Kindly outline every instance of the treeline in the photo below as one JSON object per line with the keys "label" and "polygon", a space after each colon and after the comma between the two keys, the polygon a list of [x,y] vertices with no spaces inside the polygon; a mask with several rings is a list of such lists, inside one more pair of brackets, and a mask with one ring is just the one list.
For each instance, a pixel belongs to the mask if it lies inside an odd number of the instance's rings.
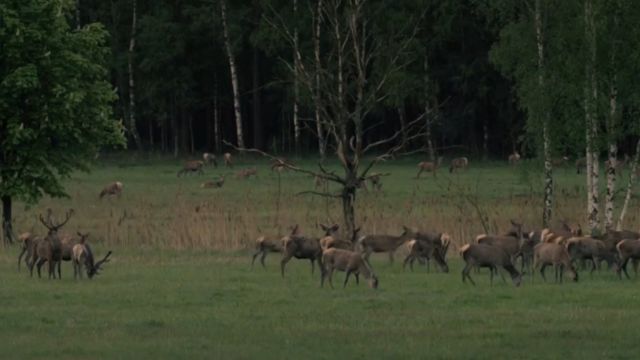
{"label": "treeline", "polygon": [[[177,153],[221,150],[223,139],[235,144],[238,140],[232,79],[225,41],[221,2],[217,0],[77,0],[78,12],[69,13],[79,25],[101,22],[110,33],[111,57],[111,80],[119,95],[114,112],[126,124],[130,147]],[[371,35],[383,44],[400,23],[418,27],[404,29],[406,36],[414,36],[403,70],[386,84],[397,88],[393,96],[387,97],[367,116],[367,121],[381,124],[365,136],[371,141],[398,129],[401,123],[421,115],[428,107],[434,146],[443,150],[476,155],[502,157],[521,146],[524,123],[523,113],[519,110],[511,82],[500,74],[490,62],[489,51],[498,38],[500,28],[485,15],[473,1],[446,0],[382,1],[371,2]],[[238,0],[225,2],[228,40],[235,62],[244,145],[271,151],[311,153],[319,151],[312,99],[301,85],[296,96],[294,86],[294,71],[289,67],[294,55],[293,46],[282,33],[282,25],[292,32],[296,29],[299,49],[312,57],[318,6],[348,8],[347,1],[274,1]],[[320,21],[320,49],[322,61],[332,61],[325,51],[325,40],[333,36],[330,18],[321,10]],[[424,147],[425,141],[414,140],[411,147],[416,150]]]}

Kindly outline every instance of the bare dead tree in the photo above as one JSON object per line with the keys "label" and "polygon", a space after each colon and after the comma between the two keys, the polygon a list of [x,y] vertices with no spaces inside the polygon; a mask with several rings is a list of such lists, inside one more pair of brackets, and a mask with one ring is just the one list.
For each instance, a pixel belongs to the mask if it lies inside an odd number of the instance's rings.
{"label": "bare dead tree", "polygon": [[365,143],[364,138],[376,125],[369,124],[368,118],[374,108],[389,96],[387,84],[390,78],[406,67],[412,60],[407,56],[408,48],[415,37],[422,16],[418,16],[398,25],[394,33],[377,34],[372,30],[377,16],[373,8],[375,4],[364,0],[325,0],[317,3],[316,16],[323,19],[322,23],[318,22],[315,26],[322,26],[324,31],[315,31],[325,35],[326,61],[318,64],[315,52],[308,54],[296,47],[296,31],[290,28],[279,12],[272,8],[263,15],[263,19],[275,29],[291,46],[295,54],[294,60],[281,59],[311,96],[325,136],[331,138],[331,146],[343,170],[342,175],[328,170],[320,163],[317,170],[305,169],[257,149],[248,149],[226,143],[240,151],[258,153],[275,161],[280,161],[284,167],[297,172],[306,173],[339,184],[339,191],[335,193],[324,191],[307,191],[302,194],[312,194],[341,200],[345,230],[349,234],[356,227],[355,205],[357,192],[363,183],[370,179],[370,171],[376,163],[388,159],[415,139],[425,137],[424,113],[408,121],[390,136]]}

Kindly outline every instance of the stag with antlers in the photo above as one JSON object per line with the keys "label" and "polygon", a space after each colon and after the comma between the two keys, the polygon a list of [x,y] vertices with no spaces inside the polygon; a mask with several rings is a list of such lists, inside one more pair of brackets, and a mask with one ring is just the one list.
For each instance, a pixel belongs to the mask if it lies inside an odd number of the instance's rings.
{"label": "stag with antlers", "polygon": [[73,214],[73,209],[68,210],[64,221],[56,223],[52,218],[52,211],[49,209],[47,213],[47,217],[46,221],[40,213],[39,220],[48,230],[48,234],[43,240],[38,242],[32,256],[32,260],[29,265],[30,276],[33,276],[33,267],[37,266],[38,277],[41,277],[41,268],[45,262],[48,262],[49,270],[49,278],[56,278],[55,271],[55,266],[57,263],[58,275],[59,280],[61,277],[61,268],[62,246],[60,238],[57,231],[64,226],[69,220]]}

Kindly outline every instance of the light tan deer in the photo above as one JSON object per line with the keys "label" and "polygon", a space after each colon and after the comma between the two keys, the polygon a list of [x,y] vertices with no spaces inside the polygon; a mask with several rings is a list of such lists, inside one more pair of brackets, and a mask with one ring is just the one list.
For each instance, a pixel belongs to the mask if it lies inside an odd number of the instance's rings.
{"label": "light tan deer", "polygon": [[204,162],[200,160],[192,160],[186,162],[183,167],[177,174],[178,177],[185,174],[194,173],[203,174],[204,172],[203,170]]}
{"label": "light tan deer", "polygon": [[358,248],[364,253],[364,257],[367,262],[372,252],[375,253],[385,252],[389,254],[390,263],[393,263],[393,257],[396,250],[406,242],[413,239],[415,235],[415,232],[403,225],[403,231],[400,236],[388,235],[367,235],[360,237],[357,243]]}
{"label": "light tan deer", "polygon": [[515,153],[510,154],[508,158],[508,161],[509,165],[517,165],[519,162],[521,158],[520,154],[516,151],[513,152]]}
{"label": "light tan deer", "polygon": [[226,167],[233,168],[233,162],[231,153],[228,153],[228,152],[223,155],[224,163]]}
{"label": "light tan deer", "polygon": [[521,273],[517,271],[512,262],[512,256],[501,247],[478,243],[480,244],[466,244],[460,248],[460,253],[466,264],[462,272],[462,277],[463,283],[468,279],[474,285],[476,285],[470,275],[471,269],[477,267],[486,267],[490,268],[490,283],[493,284],[494,273],[498,273],[497,268],[502,267],[510,274],[513,282],[516,287],[520,285],[522,277]]}
{"label": "light tan deer", "polygon": [[236,178],[241,179],[246,179],[252,176],[257,176],[257,170],[254,168],[246,168],[248,169],[243,169],[237,172],[236,174]]}
{"label": "light tan deer", "polygon": [[415,178],[419,178],[422,173],[425,172],[432,172],[434,177],[436,177],[437,169],[440,167],[443,160],[443,157],[438,157],[437,161],[436,163],[429,161],[425,161],[418,163],[418,166],[419,170]]}
{"label": "light tan deer", "polygon": [[564,156],[560,158],[551,159],[551,165],[554,167],[562,167],[567,165],[569,161],[569,157],[568,156]]}
{"label": "light tan deer", "polygon": [[469,162],[468,158],[464,157],[460,157],[458,158],[454,158],[451,162],[449,170],[450,173],[452,173],[458,169],[466,170],[468,167]]}
{"label": "light tan deer", "polygon": [[203,152],[203,163],[206,165],[212,165],[216,168],[218,164],[217,163],[216,155],[212,153],[205,152],[204,154]]}
{"label": "light tan deer", "polygon": [[226,176],[222,175],[218,178],[220,179],[205,182],[201,184],[201,187],[204,188],[219,188],[223,187],[225,181],[225,177]]}
{"label": "light tan deer", "polygon": [[102,190],[99,195],[99,199],[101,199],[105,196],[111,197],[115,196],[119,198],[121,195],[123,190],[123,186],[122,182],[118,181],[115,181],[105,186]]}
{"label": "light tan deer", "polygon": [[283,238],[283,256],[281,260],[281,276],[284,278],[286,264],[293,258],[300,259],[308,259],[311,264],[311,271],[313,276],[315,268],[315,261],[317,260],[322,270],[322,249],[320,246],[319,238],[313,237],[308,237],[298,234],[297,233],[297,225],[296,227],[296,233]]}
{"label": "light tan deer", "polygon": [[[267,235],[260,235],[256,240],[256,251],[252,257],[251,267],[253,268],[256,258],[261,254],[260,262],[265,269],[265,259],[268,253],[282,253],[284,247],[284,243],[285,237],[281,236]],[[297,224],[290,228],[290,236],[298,235],[299,228]]]}
{"label": "light tan deer", "polygon": [[540,273],[544,281],[546,282],[545,271],[546,266],[553,265],[555,270],[555,281],[562,283],[564,271],[567,271],[572,280],[576,282],[578,281],[578,274],[572,263],[568,252],[565,246],[557,243],[539,243],[534,248],[534,269],[540,269]]}
{"label": "light tan deer", "polygon": [[375,290],[378,286],[378,278],[377,278],[368,262],[364,260],[361,253],[348,250],[334,248],[330,248],[322,252],[322,263],[323,269],[321,279],[321,287],[323,287],[325,278],[328,278],[331,288],[333,288],[332,277],[334,270],[342,271],[346,272],[345,280],[343,286],[346,287],[351,274],[354,274],[356,278],[356,283],[359,283],[359,275],[362,274],[365,279],[368,280],[369,286]]}

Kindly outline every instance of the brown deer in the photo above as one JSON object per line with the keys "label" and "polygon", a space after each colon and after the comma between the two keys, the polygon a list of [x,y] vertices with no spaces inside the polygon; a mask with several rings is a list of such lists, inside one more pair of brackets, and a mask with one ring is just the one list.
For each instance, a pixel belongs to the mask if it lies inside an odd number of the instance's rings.
{"label": "brown deer", "polygon": [[418,166],[419,170],[415,178],[419,178],[422,173],[425,172],[432,172],[434,177],[436,177],[437,169],[440,167],[443,160],[443,157],[438,157],[438,159],[436,163],[429,161],[425,161],[418,163]]}
{"label": "brown deer", "polygon": [[493,284],[494,273],[498,272],[497,268],[502,267],[510,274],[513,282],[516,287],[520,285],[522,278],[522,274],[516,270],[512,262],[512,256],[501,247],[478,243],[480,244],[466,244],[460,248],[460,253],[466,264],[462,272],[462,277],[463,283],[468,279],[474,285],[476,285],[470,275],[471,269],[477,267],[486,267],[490,268],[490,283]]}
{"label": "brown deer", "polygon": [[586,159],[585,157],[581,157],[576,160],[575,165],[577,174],[580,174],[582,169],[586,169]]}
{"label": "brown deer", "polygon": [[372,190],[376,191],[380,191],[382,187],[382,183],[381,178],[384,174],[377,173],[373,173],[367,177],[371,184]]}
{"label": "brown deer", "polygon": [[205,182],[201,184],[201,187],[204,188],[219,188],[223,187],[225,180],[224,174],[219,177],[219,179]]}
{"label": "brown deer", "polygon": [[415,260],[421,261],[422,258],[426,263],[428,273],[430,270],[430,259],[433,258],[438,264],[444,273],[449,273],[449,268],[445,258],[451,241],[450,235],[446,233],[429,233],[417,232],[414,239],[408,242],[409,253],[403,263],[403,270],[408,263],[412,272],[413,270],[413,264]]}
{"label": "brown deer", "polygon": [[371,254],[372,253],[388,252],[390,263],[393,263],[393,256],[396,250],[403,244],[414,238],[415,232],[403,225],[403,231],[400,236],[388,235],[366,235],[359,238],[357,244],[364,254],[364,257],[367,262]]}
{"label": "brown deer", "polygon": [[237,172],[236,174],[236,178],[241,179],[246,179],[252,176],[257,176],[257,170],[254,168],[246,168],[248,169],[243,169]]}
{"label": "brown deer", "polygon": [[564,156],[560,158],[551,159],[551,165],[554,167],[562,167],[567,165],[569,161],[569,157],[568,156]]}
{"label": "brown deer", "polygon": [[517,165],[519,162],[521,158],[520,154],[516,151],[513,152],[515,153],[510,154],[508,158],[508,161],[509,165]]}
{"label": "brown deer", "polygon": [[[277,252],[281,253],[283,250],[283,244],[286,237],[278,236],[266,235],[262,235],[256,239],[256,251],[252,257],[251,267],[253,268],[256,258],[261,255],[260,261],[263,267],[266,268],[265,263],[265,259],[268,253],[274,252],[273,253]],[[297,235],[299,228],[297,224],[290,228],[290,235]]]}
{"label": "brown deer", "polygon": [[212,153],[205,152],[204,154],[203,152],[203,163],[206,165],[212,165],[216,168],[218,164],[217,163],[216,155]]}
{"label": "brown deer", "polygon": [[320,239],[320,244],[322,249],[325,250],[331,248],[337,248],[349,250],[353,250],[355,244],[357,240],[357,236],[361,228],[354,229],[351,235],[347,238],[343,238],[338,235],[339,226],[335,224],[330,227],[322,224],[319,225],[325,232],[325,236]]}
{"label": "brown deer", "polygon": [[331,288],[333,288],[332,277],[334,270],[347,272],[343,286],[345,288],[352,273],[356,276],[356,283],[359,283],[359,276],[361,273],[368,282],[370,287],[374,289],[378,288],[378,279],[367,261],[363,259],[362,254],[354,251],[334,248],[330,248],[322,252],[322,263],[323,269],[321,279],[321,287],[323,287],[325,278],[328,278]]}
{"label": "brown deer", "polygon": [[105,186],[102,190],[99,195],[99,199],[101,199],[105,196],[114,197],[112,196],[120,197],[123,190],[123,186],[122,182],[118,181],[115,181]]}
{"label": "brown deer", "polygon": [[283,238],[283,256],[281,260],[281,276],[284,278],[286,264],[293,258],[300,259],[308,259],[311,264],[311,271],[313,276],[315,268],[315,261],[318,261],[322,271],[322,249],[320,246],[319,238],[312,237],[308,237],[297,234],[298,229],[296,225],[296,234],[292,234]]}
{"label": "brown deer", "polygon": [[324,178],[320,176],[316,175],[314,177],[314,187],[317,189],[323,187],[328,184],[328,181]]}
{"label": "brown deer", "polygon": [[66,213],[66,219],[62,223],[55,224],[51,218],[51,210],[48,211],[47,221],[46,222],[40,214],[39,218],[40,222],[48,229],[48,234],[43,240],[38,242],[29,265],[30,271],[30,276],[33,276],[33,267],[37,266],[38,277],[41,277],[41,268],[44,263],[48,261],[49,271],[49,278],[55,278],[55,266],[57,263],[58,269],[58,278],[61,278],[62,245],[57,231],[64,226],[69,220],[73,213],[72,209]]}
{"label": "brown deer", "polygon": [[[614,159],[615,168],[616,172],[622,172],[623,169],[629,161],[629,156],[625,153],[624,159],[620,160]],[[611,167],[611,163],[609,159],[604,162],[605,169],[609,169]]]}
{"label": "brown deer", "polygon": [[566,245],[567,252],[573,262],[585,260],[591,260],[592,266],[590,273],[591,276],[596,268],[599,270],[601,260],[605,260],[610,263],[614,263],[616,254],[608,251],[604,241],[599,240],[588,237],[574,237],[567,240]]}
{"label": "brown deer", "polygon": [[[619,262],[616,271],[620,279],[622,270],[628,280],[630,278],[626,269],[627,264],[630,259],[636,260],[640,260],[640,238],[634,238],[632,239],[626,239],[619,242],[616,246],[618,252],[619,258]],[[634,261],[634,271],[637,278],[638,263]]]}
{"label": "brown deer", "polygon": [[195,173],[202,175],[204,172],[203,170],[204,162],[199,160],[192,160],[186,162],[183,167],[177,174],[178,178],[179,177],[184,174]]}
{"label": "brown deer", "polygon": [[223,155],[224,163],[226,167],[233,168],[233,164],[232,157],[231,153],[228,153],[228,152]]}
{"label": "brown deer", "polygon": [[95,262],[90,246],[85,242],[89,235],[90,234],[85,234],[77,233],[80,237],[80,242],[72,247],[72,260],[74,268],[74,279],[78,277],[82,278],[82,267],[84,266],[86,272],[89,279],[91,279],[96,275],[98,275],[100,269],[103,264],[109,261],[109,256],[113,253],[109,250],[107,254],[102,260]]}
{"label": "brown deer", "polygon": [[274,159],[271,165],[271,171],[276,171],[280,173],[284,172],[282,171],[286,171],[290,168],[288,166],[292,165],[292,163],[286,159],[282,158],[277,158],[275,159]]}
{"label": "brown deer", "polygon": [[454,158],[451,162],[449,170],[450,173],[452,173],[458,169],[466,170],[468,166],[469,163],[468,158],[464,157],[460,157],[458,158]]}
{"label": "brown deer", "polygon": [[21,251],[18,258],[18,271],[20,271],[20,266],[22,261],[23,255],[24,257],[25,264],[28,268],[29,264],[29,260],[33,257],[38,241],[42,240],[41,238],[30,232],[26,232],[21,234],[18,238],[21,244]]}
{"label": "brown deer", "polygon": [[565,246],[557,243],[539,243],[534,248],[534,269],[540,269],[540,273],[544,281],[546,282],[545,271],[546,266],[553,265],[555,270],[555,281],[562,283],[564,271],[567,271],[573,281],[578,282],[578,275]]}

